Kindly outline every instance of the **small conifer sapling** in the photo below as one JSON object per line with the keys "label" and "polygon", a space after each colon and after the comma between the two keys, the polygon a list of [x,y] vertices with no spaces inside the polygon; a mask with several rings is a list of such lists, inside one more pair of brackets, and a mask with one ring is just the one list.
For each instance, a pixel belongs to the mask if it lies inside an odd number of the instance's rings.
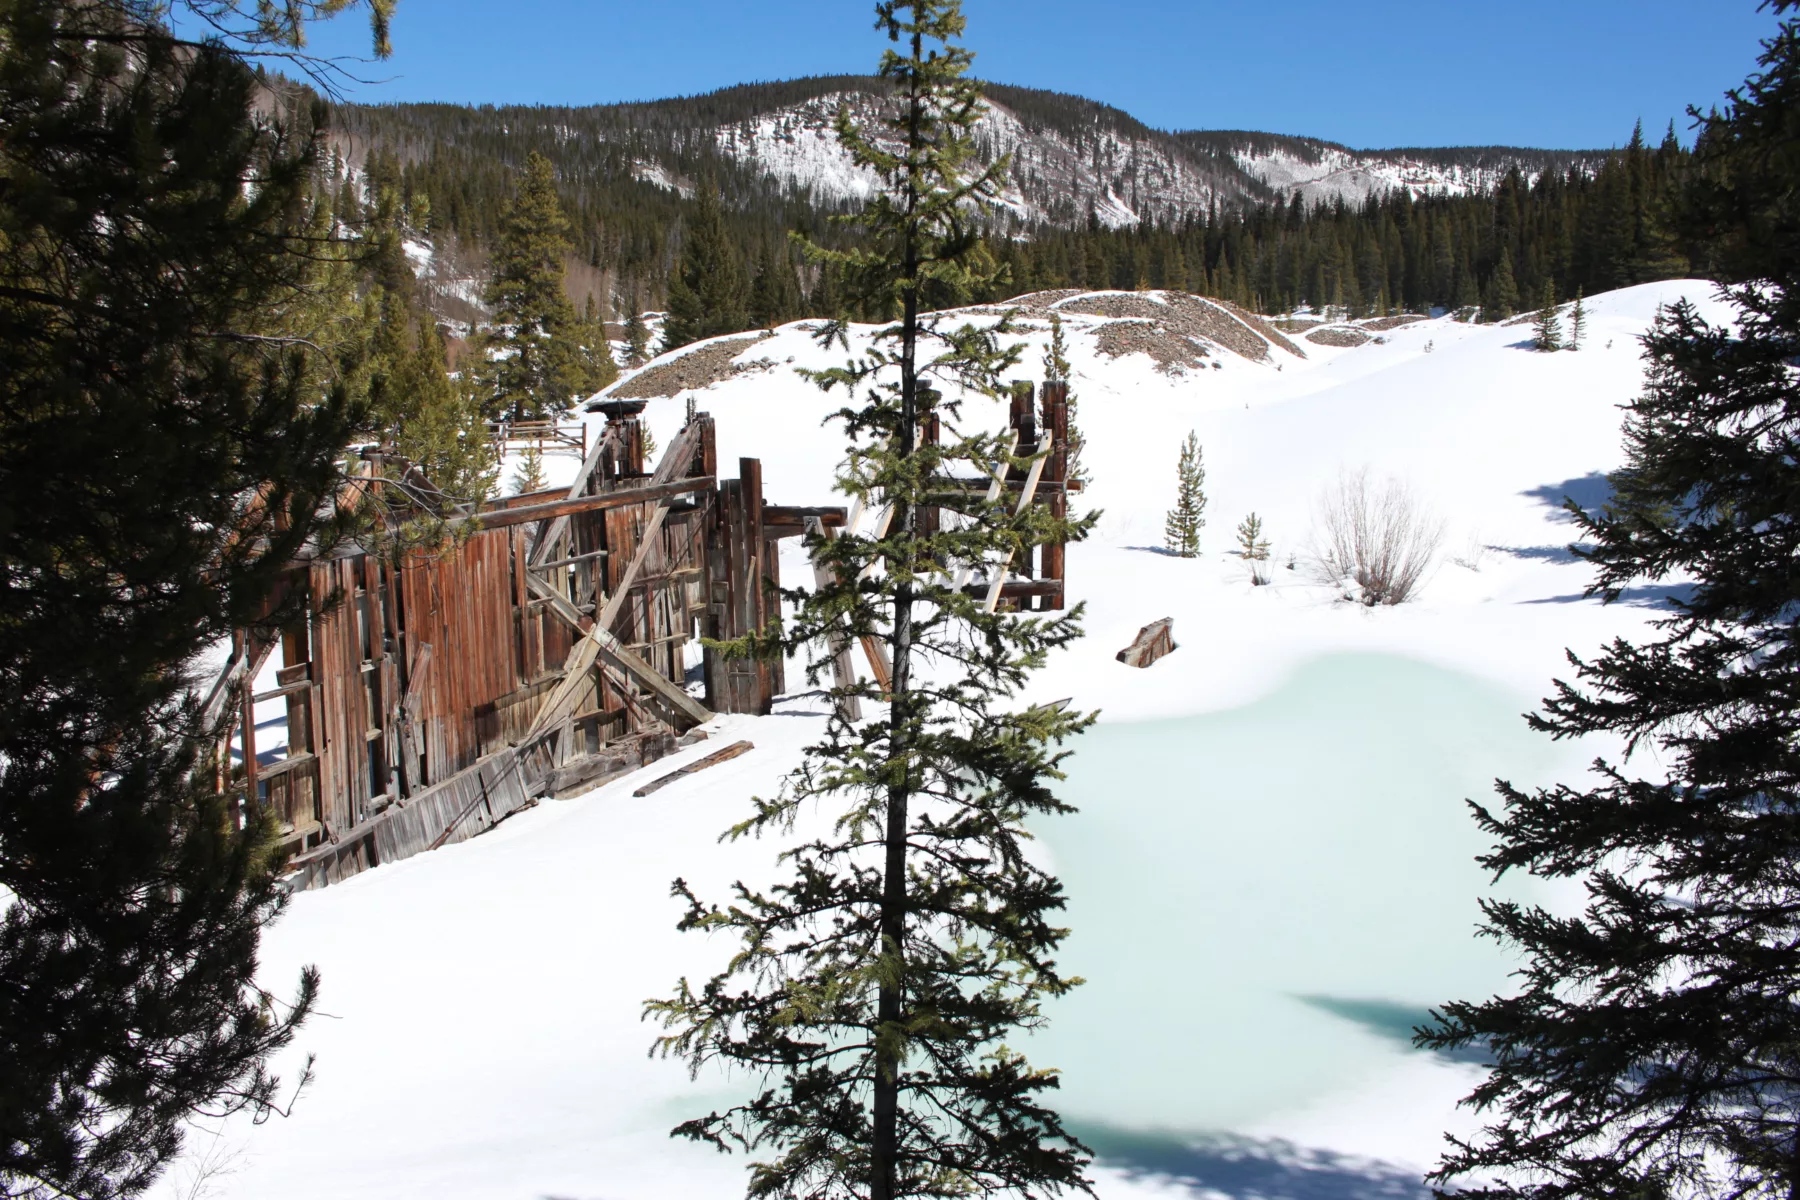
{"label": "small conifer sapling", "polygon": [[1581,342],[1584,336],[1586,320],[1584,309],[1582,290],[1578,289],[1574,302],[1570,320],[1570,333],[1567,349],[1572,351],[1579,350]]}
{"label": "small conifer sapling", "polygon": [[541,450],[535,444],[526,448],[521,455],[512,480],[515,494],[524,495],[542,490],[546,487]]}
{"label": "small conifer sapling", "polygon": [[[1046,381],[1068,383],[1073,373],[1067,355],[1067,344],[1063,322],[1059,313],[1052,308],[1050,316],[1051,337],[1043,358],[1043,365]],[[1066,393],[1068,420],[1068,440],[1067,477],[1070,482],[1084,484],[1089,481],[1080,458],[1085,442],[1079,430],[1077,398],[1071,387]]]}
{"label": "small conifer sapling", "polygon": [[1252,585],[1261,586],[1269,583],[1268,562],[1271,556],[1270,542],[1264,537],[1264,527],[1258,515],[1252,511],[1237,527],[1238,556],[1248,564]]}
{"label": "small conifer sapling", "polygon": [[1203,489],[1205,474],[1201,449],[1195,433],[1190,431],[1182,446],[1178,467],[1177,498],[1175,506],[1168,512],[1165,522],[1165,543],[1168,550],[1179,557],[1198,557],[1200,533],[1204,525],[1204,509],[1207,501]]}
{"label": "small conifer sapling", "polygon": [[1551,281],[1546,280],[1543,286],[1541,302],[1534,328],[1534,348],[1541,352],[1553,352],[1562,349],[1561,330],[1558,309],[1554,299],[1554,288]]}

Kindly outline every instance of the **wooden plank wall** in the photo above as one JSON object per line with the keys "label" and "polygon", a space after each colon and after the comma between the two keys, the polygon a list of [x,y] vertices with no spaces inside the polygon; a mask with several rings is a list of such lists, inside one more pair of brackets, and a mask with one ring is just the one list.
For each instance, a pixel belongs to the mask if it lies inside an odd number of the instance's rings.
{"label": "wooden plank wall", "polygon": [[[570,624],[577,614],[586,624],[614,593],[660,503],[669,508],[611,627],[621,646],[680,687],[685,673],[685,648],[697,634],[732,639],[779,616],[777,539],[794,531],[765,527],[760,462],[740,459],[739,478],[683,497],[580,511],[561,519],[477,530],[439,556],[357,554],[309,564],[295,578],[308,589],[307,621],[283,636],[279,688],[288,706],[290,758],[267,765],[262,789],[290,832],[301,887],[323,885],[377,864],[471,836],[531,801],[548,779],[580,776],[585,768],[564,764],[605,751],[606,763],[648,761],[676,744],[673,732],[639,683],[594,671],[563,724],[533,741],[526,737],[582,634]],[[593,495],[675,479],[718,476],[712,421],[697,413],[653,478],[644,473],[642,428],[633,413],[615,413],[593,454],[595,468],[577,492]],[[781,663],[730,662],[706,653],[707,704],[716,712],[765,712],[784,685]],[[568,604],[531,592],[530,571]]]}

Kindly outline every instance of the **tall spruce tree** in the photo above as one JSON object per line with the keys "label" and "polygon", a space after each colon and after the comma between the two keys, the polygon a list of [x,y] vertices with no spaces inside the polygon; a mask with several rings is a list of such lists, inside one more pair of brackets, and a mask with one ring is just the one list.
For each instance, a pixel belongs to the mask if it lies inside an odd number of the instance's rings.
{"label": "tall spruce tree", "polygon": [[[220,794],[200,760],[214,735],[187,698],[195,655],[234,628],[279,620],[273,589],[296,556],[329,536],[316,518],[336,489],[338,456],[363,419],[349,384],[365,349],[342,268],[350,252],[315,206],[324,110],[287,89],[263,87],[239,50],[293,51],[303,22],[346,4],[194,4],[221,37],[203,46],[178,42],[159,21],[168,5],[97,0],[10,0],[0,13],[0,433],[0,1109],[0,1194],[107,1198],[141,1195],[180,1146],[184,1121],[201,1113],[270,1108],[281,1096],[265,1065],[311,1007],[316,984],[309,970],[286,1005],[256,981],[258,935],[279,908],[271,827],[239,791]],[[375,9],[379,49],[389,4]]]}
{"label": "tall spruce tree", "polygon": [[[1597,783],[1527,792],[1501,784],[1502,811],[1476,810],[1497,845],[1481,862],[1490,869],[1581,880],[1588,903],[1575,915],[1495,901],[1484,904],[1487,933],[1523,954],[1522,987],[1514,996],[1448,1005],[1420,1040],[1430,1048],[1481,1047],[1494,1065],[1468,1102],[1491,1118],[1478,1135],[1454,1141],[1435,1178],[1487,1179],[1474,1193],[1502,1197],[1792,1197],[1800,1188],[1800,1045],[1795,1036],[1800,970],[1800,578],[1800,387],[1792,367],[1800,336],[1800,167],[1791,150],[1800,118],[1800,35],[1790,1],[1753,77],[1724,112],[1704,121],[1689,215],[1694,229],[1735,248],[1731,320],[1713,325],[1685,302],[1667,311],[1646,338],[1647,387],[1627,411],[1628,460],[1602,513],[1574,512],[1598,575],[1591,591],[1616,602],[1632,584],[1669,580],[1683,585],[1649,641],[1615,641],[1561,682],[1532,725],[1558,738],[1600,731],[1626,739],[1625,761],[1599,763]],[[1628,770],[1637,748],[1650,747],[1656,760]]]}
{"label": "tall spruce tree", "polygon": [[750,325],[757,328],[773,328],[799,317],[802,305],[797,276],[785,246],[778,247],[765,243],[759,256],[757,270],[750,289],[747,313]]}
{"label": "tall spruce tree", "polygon": [[1520,301],[1510,249],[1503,249],[1498,263],[1489,282],[1483,317],[1487,321],[1502,321],[1512,316],[1518,309]]}
{"label": "tall spruce tree", "polygon": [[749,326],[748,293],[741,254],[725,226],[717,183],[709,178],[699,183],[685,229],[677,268],[670,278],[662,348],[666,350],[721,334],[740,331]]}
{"label": "tall spruce tree", "polygon": [[[978,241],[971,210],[996,196],[1006,165],[974,166],[973,126],[980,112],[957,0],[879,4],[877,26],[903,47],[882,58],[894,103],[877,136],[839,115],[840,142],[885,185],[858,217],[862,248],[833,256],[859,300],[899,311],[866,354],[815,378],[854,397],[839,417],[851,444],[839,478],[853,497],[892,509],[884,536],[851,535],[810,545],[834,582],[799,595],[794,626],[751,639],[746,651],[818,646],[839,635],[879,637],[891,654],[891,682],[831,689],[841,707],[778,798],[762,800],[732,835],[782,831],[815,805],[832,815],[826,832],[784,852],[793,876],[763,892],[741,887],[730,907],[708,906],[677,882],[690,908],[681,926],[741,937],[744,949],[717,977],[648,1007],[670,1031],[659,1044],[699,1068],[714,1061],[751,1068],[762,1082],[750,1100],[679,1126],[676,1134],[768,1154],[754,1165],[750,1194],[872,1197],[1044,1194],[1084,1187],[1085,1152],[1040,1097],[1058,1081],[1008,1045],[1013,1035],[1043,1023],[1042,1002],[1073,986],[1051,957],[1066,933],[1052,922],[1064,903],[1059,883],[1023,853],[1026,819],[1067,811],[1053,792],[1063,742],[1091,722],[1059,705],[1007,708],[1031,670],[1078,634],[1077,612],[1034,618],[993,611],[961,586],[963,570],[1000,571],[1014,550],[1085,533],[1091,522],[1054,520],[1043,505],[1020,511],[954,479],[1022,465],[1000,437],[975,431],[995,418],[1020,347],[1004,345],[1009,323],[977,328],[919,311],[927,283],[973,292],[989,281],[970,269]],[[929,503],[944,519],[922,529],[919,509]],[[846,715],[852,698],[875,713],[866,721]],[[816,656],[810,671],[816,682],[830,665]],[[942,444],[920,436],[936,423]]]}
{"label": "tall spruce tree", "polygon": [[641,367],[648,359],[649,332],[641,311],[639,292],[634,284],[629,291],[627,301],[628,313],[624,328],[624,339],[626,346],[626,365],[630,367]]}
{"label": "tall spruce tree", "polygon": [[596,377],[604,373],[594,345],[584,343],[579,320],[564,288],[564,256],[569,252],[568,223],[558,198],[552,166],[548,159],[534,151],[528,154],[512,205],[502,221],[486,297],[492,311],[492,327],[482,342],[485,357],[479,372],[485,389],[484,410],[492,417],[539,417],[563,412],[574,398],[592,389]]}
{"label": "tall spruce tree", "polygon": [[1178,556],[1191,558],[1198,556],[1200,535],[1204,522],[1206,499],[1204,488],[1205,472],[1202,459],[1202,451],[1195,433],[1191,432],[1182,444],[1178,463],[1176,504],[1168,513],[1165,520],[1165,543],[1168,550]]}

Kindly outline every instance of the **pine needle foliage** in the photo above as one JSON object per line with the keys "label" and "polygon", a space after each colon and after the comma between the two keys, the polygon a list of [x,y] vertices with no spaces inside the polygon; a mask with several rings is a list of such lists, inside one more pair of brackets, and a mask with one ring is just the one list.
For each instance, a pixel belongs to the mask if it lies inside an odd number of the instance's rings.
{"label": "pine needle foliage", "polygon": [[1252,511],[1237,528],[1238,556],[1248,564],[1253,585],[1261,586],[1270,582],[1267,566],[1271,553],[1270,543],[1264,536],[1263,523],[1258,515]]}
{"label": "pine needle foliage", "polygon": [[1570,320],[1569,340],[1566,349],[1573,351],[1579,350],[1586,331],[1586,318],[1583,294],[1578,289],[1572,308]]}
{"label": "pine needle foliage", "polygon": [[1564,348],[1558,306],[1555,301],[1553,285],[1547,281],[1543,285],[1541,303],[1534,326],[1533,348],[1541,352],[1554,352]]}
{"label": "pine needle foliage", "polygon": [[717,181],[703,178],[696,190],[695,205],[685,229],[679,261],[670,278],[662,349],[666,351],[702,339],[749,328],[749,290],[741,253],[729,236],[721,206]]}
{"label": "pine needle foliage", "polygon": [[[735,935],[742,947],[724,972],[646,1008],[668,1031],[657,1046],[699,1068],[715,1063],[751,1068],[762,1082],[751,1100],[680,1125],[676,1134],[764,1155],[752,1168],[751,1196],[896,1197],[1036,1196],[1085,1189],[1086,1152],[1044,1100],[1057,1074],[1030,1064],[1008,1039],[1044,1023],[1043,1003],[1080,982],[1059,970],[1061,884],[1025,855],[1026,821],[1070,811],[1054,793],[1065,742],[1093,720],[1059,706],[1008,707],[1032,671],[1079,634],[1080,610],[1041,617],[988,611],[956,581],[964,567],[986,572],[1011,551],[1086,534],[1093,520],[1058,520],[1042,505],[1020,512],[955,478],[1025,465],[1000,437],[975,431],[993,420],[1022,348],[1004,343],[1012,323],[954,325],[922,312],[922,297],[986,286],[969,210],[997,195],[1006,165],[976,166],[972,129],[979,111],[957,0],[878,4],[876,25],[897,44],[880,68],[896,92],[892,112],[871,131],[840,115],[839,140],[885,184],[859,217],[861,249],[830,256],[859,304],[896,311],[867,353],[813,377],[850,398],[835,417],[849,440],[839,486],[864,504],[893,506],[885,535],[847,535],[809,547],[838,582],[799,593],[793,626],[748,640],[740,652],[809,651],[815,684],[830,670],[823,647],[830,633],[879,638],[892,658],[889,692],[863,681],[845,689],[871,717],[853,722],[840,707],[801,768],[727,836],[790,835],[804,808],[829,814],[825,833],[804,837],[781,854],[792,875],[764,891],[740,885],[730,906],[707,905],[679,881],[675,892],[689,904],[682,928]],[[921,528],[923,505],[939,508],[937,528]],[[937,417],[941,445],[920,437]]]}
{"label": "pine needle foliage", "polygon": [[[303,971],[287,1003],[258,983],[258,937],[282,906],[273,822],[244,812],[241,783],[220,786],[201,758],[215,736],[188,698],[196,656],[234,630],[286,617],[276,589],[299,554],[330,545],[340,531],[327,519],[344,445],[367,432],[352,246],[334,233],[316,188],[325,136],[323,107],[259,80],[242,53],[298,54],[303,23],[347,4],[193,2],[182,12],[220,34],[205,45],[184,44],[163,25],[173,5],[107,0],[7,0],[0,16],[0,484],[0,1196],[105,1199],[143,1195],[178,1150],[190,1119],[247,1110],[265,1118],[291,1097],[266,1068],[313,1006],[318,978]],[[378,47],[391,4],[374,5]]]}
{"label": "pine needle foliage", "polygon": [[[1043,358],[1044,378],[1049,381],[1068,383],[1072,380],[1072,367],[1067,355],[1067,341],[1063,322],[1058,312],[1052,308],[1050,316],[1051,337]],[[1078,399],[1072,387],[1066,393],[1068,417],[1068,481],[1084,485],[1089,479],[1081,460],[1085,440],[1080,432],[1078,422]]]}
{"label": "pine needle foliage", "polygon": [[595,392],[617,375],[602,332],[581,321],[565,292],[563,260],[569,249],[568,222],[560,206],[550,161],[534,151],[528,155],[512,205],[502,223],[486,298],[492,310],[493,326],[482,341],[485,359],[479,372],[486,391],[484,406],[489,416],[538,417],[562,413],[575,398]]}
{"label": "pine needle foliage", "polygon": [[[1490,900],[1485,933],[1523,955],[1517,995],[1448,1005],[1419,1040],[1430,1048],[1484,1047],[1494,1067],[1467,1102],[1490,1118],[1478,1135],[1454,1141],[1435,1178],[1503,1180],[1457,1192],[1496,1197],[1789,1198],[1800,1190],[1800,1061],[1795,1002],[1800,986],[1800,590],[1800,454],[1800,389],[1792,366],[1800,335],[1800,173],[1791,150],[1800,108],[1800,23],[1785,15],[1755,75],[1726,112],[1703,121],[1690,220],[1739,249],[1738,276],[1721,291],[1735,313],[1714,325],[1685,302],[1666,311],[1646,337],[1647,385],[1626,416],[1628,459],[1608,506],[1594,515],[1570,506],[1599,573],[1589,592],[1615,602],[1637,583],[1692,582],[1642,644],[1617,639],[1590,660],[1570,656],[1575,681],[1561,682],[1531,724],[1557,738],[1600,732],[1624,738],[1625,759],[1597,763],[1594,783],[1528,792],[1500,784],[1501,811],[1475,810],[1497,845],[1481,862],[1492,870],[1580,880],[1588,901],[1576,915]],[[1639,748],[1651,748],[1655,761],[1627,769]]]}
{"label": "pine needle foliage", "polygon": [[1200,534],[1203,527],[1206,498],[1203,490],[1205,477],[1201,448],[1194,432],[1190,431],[1181,448],[1178,470],[1176,503],[1165,518],[1165,543],[1168,550],[1178,556],[1191,558],[1198,556]]}

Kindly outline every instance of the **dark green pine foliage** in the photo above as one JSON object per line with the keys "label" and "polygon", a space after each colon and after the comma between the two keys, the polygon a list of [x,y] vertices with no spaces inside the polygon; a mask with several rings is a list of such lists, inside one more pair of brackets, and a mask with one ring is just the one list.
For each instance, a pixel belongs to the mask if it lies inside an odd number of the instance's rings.
{"label": "dark green pine foliage", "polygon": [[[1599,763],[1597,781],[1528,793],[1502,784],[1503,811],[1477,813],[1496,843],[1484,866],[1583,882],[1586,908],[1564,916],[1513,903],[1486,903],[1487,932],[1524,956],[1517,995],[1448,1005],[1420,1041],[1431,1048],[1480,1047],[1495,1066],[1469,1100],[1490,1119],[1481,1133],[1454,1143],[1436,1178],[1459,1177],[1458,1193],[1503,1197],[1790,1197],[1800,1190],[1800,1045],[1795,1036],[1800,962],[1800,602],[1800,390],[1792,367],[1800,342],[1800,169],[1792,149],[1800,122],[1800,33],[1789,1],[1756,76],[1702,129],[1689,217],[1698,232],[1732,248],[1731,322],[1711,325],[1686,303],[1670,308],[1646,338],[1648,386],[1627,412],[1628,466],[1615,477],[1616,495],[1599,515],[1575,511],[1602,597],[1617,602],[1634,584],[1683,584],[1648,641],[1615,641],[1590,660],[1574,659],[1575,683],[1562,683],[1532,724],[1556,737],[1596,732],[1625,738],[1628,761]],[[1627,771],[1631,749],[1648,749],[1647,761]]]}
{"label": "dark green pine foliage", "polygon": [[491,417],[538,417],[560,413],[574,401],[609,383],[611,361],[603,340],[585,330],[564,290],[564,258],[569,249],[568,226],[559,203],[550,161],[534,152],[527,159],[511,209],[502,224],[493,255],[493,272],[485,297],[491,309],[493,327],[482,343],[486,358],[478,371],[485,391],[484,409]]}
{"label": "dark green pine foliage", "polygon": [[1179,556],[1191,558],[1199,556],[1200,532],[1204,526],[1204,511],[1207,499],[1203,491],[1205,476],[1201,448],[1195,433],[1191,432],[1181,445],[1177,476],[1177,494],[1175,506],[1167,513],[1165,521],[1165,545],[1170,552]]}
{"label": "dark green pine foliage", "polygon": [[800,292],[798,276],[784,244],[779,246],[765,243],[759,256],[755,275],[750,288],[747,313],[750,326],[758,328],[773,328],[804,316],[804,299]]}
{"label": "dark green pine foliage", "polygon": [[[240,821],[239,795],[218,795],[199,758],[211,739],[186,698],[194,656],[235,627],[274,620],[269,597],[297,554],[330,536],[316,520],[338,486],[337,456],[364,423],[346,384],[361,349],[332,350],[343,306],[355,297],[337,289],[348,251],[311,204],[324,145],[323,110],[259,81],[223,44],[179,44],[150,18],[165,7],[101,0],[15,0],[0,6],[0,407],[0,1056],[0,1195],[109,1198],[141,1195],[180,1146],[185,1121],[204,1112],[261,1111],[289,1098],[264,1068],[312,1006],[316,983],[310,970],[287,1002],[257,986],[260,929],[279,911],[272,821]],[[206,4],[221,30],[243,21],[237,42],[291,50],[312,7]]]}
{"label": "dark green pine foliage", "polygon": [[[1072,378],[1072,366],[1067,356],[1067,340],[1062,320],[1058,312],[1052,308],[1050,316],[1050,338],[1043,356],[1044,377],[1046,381],[1069,384]],[[1079,428],[1078,398],[1072,387],[1067,387],[1066,394],[1068,425],[1068,447],[1067,476],[1070,481],[1084,484],[1090,481],[1082,462],[1082,452],[1086,441]]]}
{"label": "dark green pine foliage", "polygon": [[642,366],[648,360],[649,332],[640,309],[640,294],[634,286],[628,293],[627,304],[628,312],[623,331],[626,348],[626,365],[632,367]]}
{"label": "dark green pine foliage", "polygon": [[[798,819],[821,831],[785,851],[790,877],[764,891],[740,887],[728,908],[708,905],[677,883],[690,907],[682,927],[735,936],[742,949],[722,974],[648,1008],[670,1031],[659,1044],[697,1069],[712,1063],[749,1068],[761,1082],[748,1100],[678,1127],[677,1134],[757,1153],[751,1196],[958,1197],[1085,1190],[1086,1153],[1042,1098],[1058,1077],[1025,1061],[1014,1039],[1043,1022],[1042,1003],[1076,984],[1051,958],[1067,932],[1053,923],[1064,902],[1059,883],[1024,854],[1025,823],[1069,810],[1053,793],[1063,743],[1092,720],[1056,705],[1018,709],[1006,705],[1049,653],[1078,636],[1078,613],[1039,616],[989,611],[959,584],[964,567],[985,575],[1018,549],[1085,533],[1091,522],[1058,522],[1040,505],[1022,513],[955,482],[1006,465],[1004,441],[972,430],[1004,421],[1005,376],[1021,353],[1004,342],[1009,325],[956,326],[920,314],[926,284],[967,292],[987,282],[969,267],[977,243],[967,216],[1001,186],[1006,162],[977,168],[971,131],[979,109],[956,0],[880,4],[877,25],[902,47],[882,60],[897,103],[874,136],[840,116],[840,141],[885,184],[858,220],[864,247],[837,259],[857,300],[898,311],[869,353],[815,377],[850,397],[839,415],[850,445],[839,479],[864,504],[893,506],[885,536],[849,535],[810,546],[837,582],[797,596],[797,620],[744,649],[812,648],[815,683],[830,671],[822,649],[834,636],[878,637],[892,655],[891,704],[872,682],[830,691],[842,707],[777,799],[763,799],[731,836],[786,833]],[[919,526],[926,500],[944,514],[935,532]],[[942,445],[920,439],[929,416],[941,421]],[[851,700],[871,711],[867,720],[844,715]]]}
{"label": "dark green pine foliage", "polygon": [[679,261],[669,280],[667,309],[662,349],[667,350],[721,334],[741,331],[749,326],[748,293],[741,253],[728,235],[720,204],[717,184],[706,178],[697,187],[694,207],[685,229]]}
{"label": "dark green pine foliage", "polygon": [[1533,347],[1540,352],[1553,352],[1563,348],[1559,308],[1555,301],[1553,285],[1546,279],[1540,298],[1540,305],[1534,325]]}
{"label": "dark green pine foliage", "polygon": [[[404,524],[409,510],[422,505],[436,517],[449,506],[484,499],[492,490],[498,471],[478,383],[469,377],[451,378],[443,339],[429,313],[422,310],[415,277],[402,247],[405,235],[419,233],[415,219],[401,212],[396,191],[382,186],[357,230],[364,278],[363,326],[370,340],[362,370],[373,422],[391,458],[382,460],[380,471],[392,484],[371,494],[376,505]],[[440,523],[429,521],[408,531],[433,540],[443,533]]]}
{"label": "dark green pine foliage", "polygon": [[1508,249],[1502,251],[1500,261],[1489,283],[1486,297],[1483,304],[1483,318],[1490,322],[1507,320],[1518,310],[1520,299],[1513,268],[1512,252]]}

